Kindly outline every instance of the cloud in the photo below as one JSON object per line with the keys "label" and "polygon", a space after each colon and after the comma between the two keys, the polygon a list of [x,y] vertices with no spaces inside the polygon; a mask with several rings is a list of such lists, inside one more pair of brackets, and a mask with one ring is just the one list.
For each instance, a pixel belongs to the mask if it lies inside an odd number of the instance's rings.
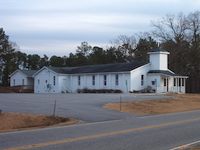
{"label": "cloud", "polygon": [[[58,17],[54,18],[44,15],[39,17],[33,16],[29,16],[11,17],[7,19],[7,28],[11,33],[11,38],[15,37],[17,39],[33,39],[66,40],[88,40],[92,42],[95,41],[103,42],[111,40],[115,36],[122,34],[132,34],[139,31],[142,31],[145,26],[149,23],[149,18],[156,18],[153,16],[143,15],[131,15],[127,14],[126,16],[118,14],[110,14],[106,16],[102,14],[79,14],[77,13],[72,16],[68,14],[66,15],[61,15]],[[15,24],[15,26],[12,25]]]}
{"label": "cloud", "polygon": [[[42,52],[38,51],[38,53],[47,52],[57,48],[61,54],[62,49],[64,54],[66,49],[74,49],[80,41],[87,41],[90,43],[100,44],[104,45],[114,38],[121,34],[126,34],[130,35],[139,32],[151,30],[150,21],[155,20],[168,14],[176,14],[180,12],[187,13],[200,9],[200,2],[197,0],[185,0],[184,2],[181,0],[170,0],[166,1],[156,0],[102,0],[56,0],[14,0],[8,0],[4,1],[0,1],[0,26],[2,26],[10,36],[11,40],[15,41],[24,50],[42,49]],[[75,47],[71,45],[76,44]]]}

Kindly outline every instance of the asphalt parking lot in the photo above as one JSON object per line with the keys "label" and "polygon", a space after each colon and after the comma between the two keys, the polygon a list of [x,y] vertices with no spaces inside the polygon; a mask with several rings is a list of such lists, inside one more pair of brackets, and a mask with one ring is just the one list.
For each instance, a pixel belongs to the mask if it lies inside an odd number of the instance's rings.
{"label": "asphalt parking lot", "polygon": [[110,110],[105,110],[107,109],[102,108],[103,105],[110,102],[119,102],[121,96],[124,101],[148,100],[161,98],[166,97],[165,95],[143,94],[145,95],[139,94],[0,94],[0,109],[5,112],[17,112],[30,113],[41,114],[52,115],[54,107],[55,99],[56,101],[56,115],[66,117],[72,117],[83,121],[84,122],[97,122],[113,120],[119,120],[124,118],[135,117],[127,113],[123,113]]}

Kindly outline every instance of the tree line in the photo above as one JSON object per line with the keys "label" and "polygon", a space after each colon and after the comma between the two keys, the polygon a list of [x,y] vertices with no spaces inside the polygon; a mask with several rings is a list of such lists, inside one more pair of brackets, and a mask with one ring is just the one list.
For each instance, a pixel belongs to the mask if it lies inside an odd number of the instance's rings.
{"label": "tree line", "polygon": [[67,56],[60,57],[55,55],[49,58],[45,54],[42,58],[38,54],[29,55],[18,50],[17,45],[9,41],[9,37],[5,33],[4,29],[0,27],[0,70],[3,75],[3,85],[9,85],[9,74],[18,68],[23,69],[38,69],[44,66],[67,67],[80,66],[84,65],[105,64],[110,63],[129,62],[133,60],[137,60],[141,61],[148,62],[148,57],[147,52],[153,48],[160,47],[170,52],[169,59],[169,68],[178,74],[186,75],[193,79],[200,77],[200,12],[196,11],[185,15],[181,13],[176,15],[168,15],[158,20],[152,22],[152,31],[144,33],[136,34],[129,36],[125,35],[121,35],[112,41],[111,46],[104,48],[96,46],[92,46],[87,42],[82,42],[79,47],[78,45],[75,53],[71,53]]}
{"label": "tree line", "polygon": [[[115,39],[112,46],[106,49],[96,46],[92,46],[87,43],[89,42],[82,42],[77,48],[76,53],[70,53],[69,56],[58,56],[54,55],[49,58],[46,54],[42,57],[37,54],[27,54],[17,50],[16,45],[8,41],[8,37],[5,32],[1,27],[0,31],[0,35],[3,35],[1,39],[7,39],[0,41],[0,45],[6,46],[6,42],[9,47],[0,49],[0,54],[1,52],[0,59],[1,65],[0,72],[3,76],[3,81],[2,86],[9,86],[9,76],[14,70],[19,69],[36,70],[42,68],[43,66],[64,67],[71,67],[87,65],[103,64],[114,63],[118,63],[129,62],[135,59],[143,61],[148,61],[146,54],[147,51],[158,46],[157,42],[150,37],[145,37],[141,38],[137,43],[135,38],[123,35],[119,36],[116,41]],[[144,52],[141,51],[146,51]]]}

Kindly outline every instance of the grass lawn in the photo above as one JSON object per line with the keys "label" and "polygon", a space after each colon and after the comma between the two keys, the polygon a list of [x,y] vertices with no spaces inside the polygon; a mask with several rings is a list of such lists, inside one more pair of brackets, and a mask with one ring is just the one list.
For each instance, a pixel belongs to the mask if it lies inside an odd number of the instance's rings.
{"label": "grass lawn", "polygon": [[[132,113],[140,115],[149,115],[164,114],[169,113],[180,112],[196,110],[200,110],[200,94],[173,94],[175,95],[170,95],[174,97],[169,99],[150,100],[138,101],[130,102],[126,102],[124,99],[123,102],[121,104],[121,112],[125,112]],[[109,103],[103,106],[105,108],[113,110],[120,111],[120,103]]]}
{"label": "grass lawn", "polygon": [[77,120],[69,118],[57,117],[41,115],[24,114],[18,113],[1,113],[0,116],[0,132],[4,132],[9,131],[26,129],[28,128],[43,127],[55,125],[65,125],[74,124],[78,122]]}

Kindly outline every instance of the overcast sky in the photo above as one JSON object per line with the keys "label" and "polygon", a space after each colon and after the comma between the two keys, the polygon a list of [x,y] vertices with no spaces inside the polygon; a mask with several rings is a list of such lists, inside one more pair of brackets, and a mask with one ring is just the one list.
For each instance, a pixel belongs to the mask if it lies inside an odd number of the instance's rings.
{"label": "overcast sky", "polygon": [[10,40],[17,43],[22,51],[31,54],[36,53],[40,55],[46,54],[49,56],[54,55],[67,55],[71,52],[75,51],[77,46],[83,41],[87,41],[91,45],[103,46],[108,45],[111,40],[122,34],[131,35],[135,33],[149,31],[151,30],[151,21],[163,17],[168,14],[178,14],[180,11],[186,14],[200,9],[200,0],[0,0],[0,27],[3,27],[6,32],[6,34],[10,36]]}

